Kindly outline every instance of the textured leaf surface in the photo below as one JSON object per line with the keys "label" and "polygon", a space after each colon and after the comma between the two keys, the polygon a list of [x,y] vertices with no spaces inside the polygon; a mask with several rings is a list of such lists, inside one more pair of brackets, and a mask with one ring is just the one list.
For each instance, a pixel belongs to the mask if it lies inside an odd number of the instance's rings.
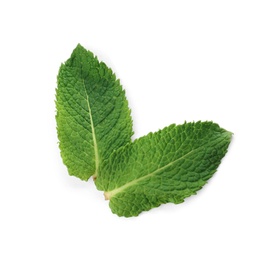
{"label": "textured leaf surface", "polygon": [[227,150],[232,134],[221,128],[218,125],[211,122],[198,122],[196,123],[186,123],[182,125],[172,125],[161,130],[155,133],[151,133],[120,149],[111,156],[106,164],[102,166],[102,170],[99,178],[96,183],[98,189],[105,190],[105,197],[110,200],[110,205],[112,212],[120,216],[136,216],[143,211],[146,211],[161,204],[170,202],[177,203],[183,202],[185,198],[194,194],[200,189],[215,172]]}
{"label": "textured leaf surface", "polygon": [[131,141],[132,131],[132,122],[125,93],[116,77],[111,70],[103,62],[99,62],[97,58],[90,52],[78,45],[71,55],[70,59],[61,65],[58,76],[58,85],[56,93],[56,101],[57,115],[56,115],[59,144],[63,160],[68,169],[69,174],[80,178],[85,181],[92,176],[97,177],[99,172],[99,165],[116,149],[126,144]]}

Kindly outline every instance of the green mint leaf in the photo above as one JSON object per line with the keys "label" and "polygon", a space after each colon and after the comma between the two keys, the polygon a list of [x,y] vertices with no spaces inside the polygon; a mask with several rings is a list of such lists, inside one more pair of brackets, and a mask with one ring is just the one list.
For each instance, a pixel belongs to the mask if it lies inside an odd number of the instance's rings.
{"label": "green mint leaf", "polygon": [[96,182],[97,188],[101,190],[105,190],[105,198],[110,200],[109,204],[112,212],[118,215],[127,217],[136,216],[143,211],[147,211],[164,203],[172,202],[176,204],[183,202],[185,198],[194,194],[200,189],[215,172],[226,152],[230,142],[232,134],[221,128],[217,124],[210,122],[199,122],[195,123],[187,123],[180,125],[171,125],[155,133],[151,133],[117,150],[102,167],[99,178]]}
{"label": "green mint leaf", "polygon": [[69,60],[61,65],[58,76],[58,86],[56,92],[56,104],[57,114],[56,116],[59,145],[64,164],[67,166],[69,174],[78,177],[83,180],[88,180],[92,175],[95,179],[99,173],[99,168],[103,161],[106,160],[113,151],[126,144],[131,142],[132,130],[132,121],[126,98],[125,93],[115,75],[103,62],[99,62],[95,56],[80,45],[78,45],[73,52]]}

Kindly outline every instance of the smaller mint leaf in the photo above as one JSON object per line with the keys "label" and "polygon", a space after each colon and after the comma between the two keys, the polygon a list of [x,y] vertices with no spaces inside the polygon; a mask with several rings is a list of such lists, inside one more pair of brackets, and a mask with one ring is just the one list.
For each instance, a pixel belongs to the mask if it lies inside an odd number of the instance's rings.
{"label": "smaller mint leaf", "polygon": [[65,63],[61,65],[57,79],[58,85],[56,91],[56,106],[57,112],[56,116],[59,145],[63,162],[67,166],[69,174],[78,177],[83,180],[88,180],[91,176],[98,177],[100,165],[106,160],[113,151],[126,144],[131,142],[132,130],[132,121],[125,93],[119,81],[110,69],[103,62],[99,62],[97,58],[79,44],[74,50],[70,58]]}
{"label": "smaller mint leaf", "polygon": [[221,128],[216,124],[211,122],[198,122],[196,123],[186,123],[182,125],[171,125],[155,133],[151,133],[121,148],[112,154],[106,164],[102,165],[99,178],[96,182],[97,188],[101,190],[105,190],[105,198],[110,200],[109,204],[112,212],[118,215],[127,217],[136,216],[143,211],[146,211],[165,203],[171,202],[177,204],[183,202],[183,200],[199,191],[207,181],[216,171],[222,159],[226,153],[231,140],[231,133]]}

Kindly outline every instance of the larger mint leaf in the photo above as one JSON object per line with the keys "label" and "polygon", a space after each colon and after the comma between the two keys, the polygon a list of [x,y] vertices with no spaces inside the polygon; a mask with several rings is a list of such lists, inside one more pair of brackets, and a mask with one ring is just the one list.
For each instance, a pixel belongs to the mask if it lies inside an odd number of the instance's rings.
{"label": "larger mint leaf", "polygon": [[95,179],[99,174],[99,169],[102,162],[108,158],[111,153],[115,150],[131,141],[132,131],[132,122],[125,93],[115,75],[103,62],[99,62],[95,56],[80,45],[78,45],[73,52],[69,60],[61,65],[58,76],[58,86],[56,92],[56,101],[57,115],[56,115],[59,144],[63,160],[68,169],[69,174],[78,177],[83,180],[88,180],[92,175]]}
{"label": "larger mint leaf", "polygon": [[172,125],[157,132],[149,134],[122,148],[121,148],[110,157],[106,164],[102,165],[102,170],[99,178],[96,183],[98,189],[105,190],[105,197],[110,200],[110,205],[112,212],[120,216],[136,216],[143,211],[147,211],[164,203],[172,202],[177,204],[183,202],[185,198],[195,194],[207,181],[215,172],[226,152],[231,139],[232,134],[221,128],[216,124],[211,122],[199,122],[195,123],[186,123],[182,125]]}

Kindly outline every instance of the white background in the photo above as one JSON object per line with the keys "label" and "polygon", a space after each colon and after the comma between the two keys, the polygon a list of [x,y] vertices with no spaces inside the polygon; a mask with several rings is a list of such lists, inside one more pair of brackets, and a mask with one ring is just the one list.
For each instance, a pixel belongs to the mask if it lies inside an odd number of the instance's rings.
{"label": "white background", "polygon": [[[27,1],[0,1],[0,114],[1,118],[0,137],[1,162],[0,167],[0,259],[6,260],[15,259],[180,259],[235,259],[280,259],[280,189],[279,150],[280,144],[279,101],[280,65],[280,1],[239,0],[229,1],[52,1]],[[56,77],[60,64],[68,58],[78,42],[92,51],[116,72],[126,90],[134,121],[134,139],[173,123],[181,123],[185,121],[212,120],[234,133],[232,144],[218,171],[210,181],[199,193],[179,205],[168,204],[142,214],[136,218],[121,218],[112,214],[101,192],[96,191],[93,181],[85,182],[69,176],[61,159],[57,143],[55,115],[55,100]]]}

